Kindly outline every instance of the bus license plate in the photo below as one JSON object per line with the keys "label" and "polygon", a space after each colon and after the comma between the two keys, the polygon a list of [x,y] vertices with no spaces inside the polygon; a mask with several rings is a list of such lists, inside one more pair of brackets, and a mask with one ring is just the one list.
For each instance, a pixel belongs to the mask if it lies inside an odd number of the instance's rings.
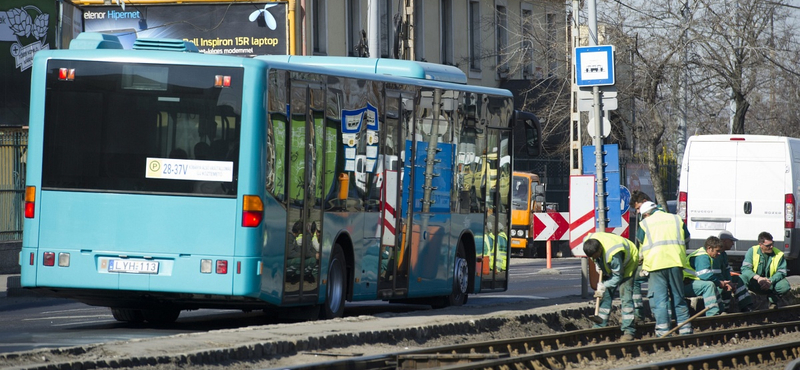
{"label": "bus license plate", "polygon": [[159,269],[159,262],[151,261],[125,260],[111,259],[108,263],[108,272],[136,273],[141,274],[157,274]]}

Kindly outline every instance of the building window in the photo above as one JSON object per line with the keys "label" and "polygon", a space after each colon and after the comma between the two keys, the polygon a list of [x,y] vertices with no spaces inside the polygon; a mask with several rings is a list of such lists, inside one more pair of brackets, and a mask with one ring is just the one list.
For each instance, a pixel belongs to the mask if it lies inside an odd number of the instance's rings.
{"label": "building window", "polygon": [[453,4],[453,0],[442,0],[440,8],[441,10],[441,30],[440,41],[441,49],[440,62],[444,64],[454,65],[453,50]]}
{"label": "building window", "polygon": [[390,52],[394,47],[393,38],[392,38],[394,23],[392,15],[392,0],[384,0],[379,3],[380,31],[380,56],[386,58],[393,57]]}
{"label": "building window", "polygon": [[480,1],[470,0],[468,13],[469,21],[468,25],[469,29],[469,61],[471,70],[479,71],[481,70],[480,39]]}
{"label": "building window", "polygon": [[546,15],[547,28],[546,29],[547,34],[546,45],[546,54],[548,70],[548,76],[555,76],[558,68],[557,53],[557,22],[558,18],[556,14],[551,13]]}
{"label": "building window", "polygon": [[528,3],[522,3],[521,35],[522,39],[521,46],[522,46],[521,59],[523,75],[523,78],[528,79],[533,78],[534,66],[534,55],[533,14],[532,5]]}
{"label": "building window", "polygon": [[366,49],[361,50],[360,46],[366,47],[366,45],[361,45],[362,39],[361,13],[360,4],[360,0],[347,0],[346,7],[347,5],[347,18],[346,22],[347,32],[347,39],[348,41],[347,48],[349,56],[367,56],[361,52],[366,52]]}
{"label": "building window", "polygon": [[323,0],[313,0],[311,12],[312,12],[312,34],[313,50],[314,54],[319,54],[323,55],[327,54],[327,41],[326,37],[327,33],[326,20],[326,2]]}
{"label": "building window", "polygon": [[413,17],[414,15],[414,52],[415,60],[420,61],[425,60],[424,51],[424,4],[422,0],[418,0],[414,2]]}
{"label": "building window", "polygon": [[508,76],[509,68],[507,62],[508,58],[507,54],[508,34],[507,9],[505,5],[497,4],[495,7],[496,20],[495,18],[496,46],[496,58],[497,74],[498,78],[504,78]]}

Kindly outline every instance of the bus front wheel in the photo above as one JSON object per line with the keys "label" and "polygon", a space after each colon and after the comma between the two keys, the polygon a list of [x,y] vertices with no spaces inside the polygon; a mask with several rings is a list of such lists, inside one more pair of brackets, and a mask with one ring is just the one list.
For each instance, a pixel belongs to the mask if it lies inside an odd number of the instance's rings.
{"label": "bus front wheel", "polygon": [[333,247],[328,269],[328,273],[327,292],[324,305],[320,311],[320,319],[329,319],[342,317],[345,305],[346,277],[346,265],[344,255],[338,242]]}

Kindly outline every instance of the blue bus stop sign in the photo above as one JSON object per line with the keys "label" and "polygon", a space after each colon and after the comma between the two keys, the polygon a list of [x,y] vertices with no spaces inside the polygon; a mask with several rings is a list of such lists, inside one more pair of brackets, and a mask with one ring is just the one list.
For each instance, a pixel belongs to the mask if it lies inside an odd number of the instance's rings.
{"label": "blue bus stop sign", "polygon": [[629,209],[630,205],[630,201],[631,195],[629,191],[625,186],[621,185],[620,186],[620,198],[621,214],[625,214]]}

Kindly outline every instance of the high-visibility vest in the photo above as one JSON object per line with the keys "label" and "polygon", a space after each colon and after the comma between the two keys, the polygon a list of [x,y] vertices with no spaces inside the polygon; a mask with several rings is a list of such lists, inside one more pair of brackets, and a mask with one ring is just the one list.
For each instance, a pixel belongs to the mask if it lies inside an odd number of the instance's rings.
{"label": "high-visibility vest", "polygon": [[508,242],[508,238],[505,232],[503,230],[497,234],[497,268],[504,270],[507,268],[507,258]]}
{"label": "high-visibility vest", "polygon": [[[774,255],[772,258],[770,265],[765,273],[766,277],[770,277],[776,273],[779,267],[780,261],[783,256],[783,252],[774,247],[772,249]],[[751,248],[753,253],[752,252],[753,262],[753,269],[754,273],[758,274],[757,270],[759,265],[760,259],[760,245],[756,245]]]}
{"label": "high-visibility vest", "polygon": [[640,226],[645,232],[644,239],[640,247],[640,251],[643,261],[642,269],[646,271],[656,271],[673,267],[683,267],[688,266],[688,259],[685,253],[685,245],[682,222],[679,216],[660,211],[656,211],[641,221]]}
{"label": "high-visibility vest", "polygon": [[604,257],[605,263],[602,267],[606,275],[612,274],[608,267],[614,256],[619,253],[623,253],[623,265],[622,278],[628,278],[633,276],[638,265],[638,250],[633,242],[616,234],[601,232],[590,234],[585,238],[590,239],[594,239],[600,242],[603,246],[605,252]]}
{"label": "high-visibility vest", "polygon": [[[705,248],[699,248],[690,254],[688,256],[690,263],[690,267],[692,258],[704,258],[703,255],[709,259],[709,264],[711,268],[707,270],[696,271],[698,277],[707,273],[712,273],[710,274],[718,275],[722,273],[721,269],[717,268],[716,270],[714,267],[715,263],[715,259],[709,256]],[[694,268],[696,267],[692,266]]]}

